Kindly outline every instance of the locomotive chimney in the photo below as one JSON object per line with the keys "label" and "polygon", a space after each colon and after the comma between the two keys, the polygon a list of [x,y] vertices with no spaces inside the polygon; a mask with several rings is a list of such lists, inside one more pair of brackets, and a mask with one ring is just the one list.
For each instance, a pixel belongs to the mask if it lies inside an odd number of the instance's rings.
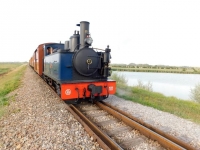
{"label": "locomotive chimney", "polygon": [[78,23],[77,26],[80,26],[80,49],[84,47],[85,45],[85,41],[84,41],[87,35],[88,32],[89,34],[89,22],[85,21],[81,21],[79,25]]}

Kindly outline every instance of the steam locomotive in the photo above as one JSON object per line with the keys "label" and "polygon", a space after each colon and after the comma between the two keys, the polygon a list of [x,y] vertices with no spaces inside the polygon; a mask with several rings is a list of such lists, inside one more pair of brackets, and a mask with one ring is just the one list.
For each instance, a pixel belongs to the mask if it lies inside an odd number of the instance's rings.
{"label": "steam locomotive", "polygon": [[33,55],[29,61],[30,66],[52,87],[54,88],[56,92],[61,98],[63,100],[68,103],[79,103],[83,99],[93,102],[94,100],[101,101],[106,98],[111,94],[114,94],[116,90],[116,82],[107,78],[111,75],[111,69],[109,65],[111,57],[110,54],[111,50],[108,45],[104,50],[100,49],[96,49],[91,47],[93,40],[90,35],[89,30],[89,22],[83,21],[76,25],[80,27],[80,35],[79,31],[75,31],[73,35],[71,36],[69,41],[65,41],[65,44],[59,43],[48,43],[40,44],[35,51]]}

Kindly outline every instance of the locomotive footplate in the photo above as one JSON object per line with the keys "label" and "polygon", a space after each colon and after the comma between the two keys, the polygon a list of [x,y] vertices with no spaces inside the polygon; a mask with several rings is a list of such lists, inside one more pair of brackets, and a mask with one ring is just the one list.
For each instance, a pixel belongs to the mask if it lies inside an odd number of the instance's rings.
{"label": "locomotive footplate", "polygon": [[90,91],[90,98],[92,99],[90,99],[93,104],[93,101],[95,97],[94,95],[96,94],[100,95],[102,92],[102,86],[95,86],[94,84],[90,84],[89,86],[88,84],[88,91]]}

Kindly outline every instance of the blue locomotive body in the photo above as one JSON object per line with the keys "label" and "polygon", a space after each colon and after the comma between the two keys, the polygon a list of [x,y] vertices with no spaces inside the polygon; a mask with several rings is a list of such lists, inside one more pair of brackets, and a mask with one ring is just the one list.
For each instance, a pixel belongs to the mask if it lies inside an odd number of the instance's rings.
{"label": "blue locomotive body", "polygon": [[44,59],[44,75],[45,75],[53,79],[59,83],[67,82],[68,81],[72,80],[72,59],[73,53],[69,52],[67,52],[64,50],[58,50],[58,51],[50,55],[45,56]]}

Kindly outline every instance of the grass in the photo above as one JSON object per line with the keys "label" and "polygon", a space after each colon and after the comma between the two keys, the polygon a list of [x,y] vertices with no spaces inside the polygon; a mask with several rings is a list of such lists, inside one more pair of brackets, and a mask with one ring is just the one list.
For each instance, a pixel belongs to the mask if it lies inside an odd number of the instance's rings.
{"label": "grass", "polygon": [[[26,65],[19,64],[21,65],[17,64],[11,64],[13,65],[7,64],[7,65],[10,71],[6,74],[1,76],[0,79],[0,118],[5,112],[5,106],[8,105],[9,105],[9,100],[11,100],[15,98],[13,97],[8,97],[7,94],[15,90],[20,85],[22,76],[23,76],[24,72],[26,68]],[[14,66],[18,68],[15,69],[13,68]]]}
{"label": "grass", "polygon": [[200,124],[200,103],[198,103],[191,101],[187,101],[183,100],[173,97],[168,97],[163,95],[163,94],[146,90],[141,88],[128,86],[124,84],[121,84],[117,82],[117,91],[116,95],[119,97],[147,106],[152,107],[159,110],[173,114],[180,117],[197,123]]}
{"label": "grass", "polygon": [[7,73],[18,67],[24,63],[18,62],[20,63],[6,63],[0,62],[0,75]]}
{"label": "grass", "polygon": [[9,68],[0,68],[0,75],[5,73],[9,72]]}

